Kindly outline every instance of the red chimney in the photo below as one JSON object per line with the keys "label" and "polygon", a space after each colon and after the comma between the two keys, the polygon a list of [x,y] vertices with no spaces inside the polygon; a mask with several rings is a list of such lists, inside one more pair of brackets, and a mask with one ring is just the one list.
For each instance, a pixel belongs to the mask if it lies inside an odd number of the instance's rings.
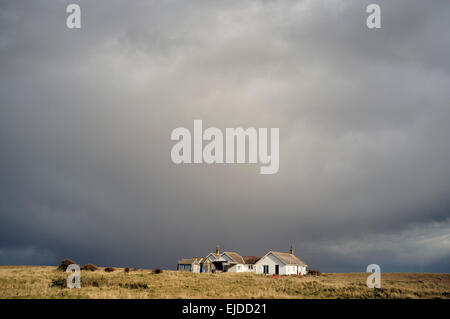
{"label": "red chimney", "polygon": [[290,248],[290,254],[293,255],[294,254],[294,250],[292,245]]}
{"label": "red chimney", "polygon": [[219,246],[216,246],[216,254],[220,255],[218,254],[220,254]]}

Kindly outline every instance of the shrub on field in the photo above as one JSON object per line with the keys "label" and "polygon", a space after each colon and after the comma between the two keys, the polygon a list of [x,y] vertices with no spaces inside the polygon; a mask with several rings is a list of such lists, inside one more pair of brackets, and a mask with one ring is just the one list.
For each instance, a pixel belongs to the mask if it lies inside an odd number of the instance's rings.
{"label": "shrub on field", "polygon": [[157,268],[153,270],[153,273],[156,274],[160,274],[164,271],[161,269]]}
{"label": "shrub on field", "polygon": [[107,267],[103,270],[105,270],[105,272],[111,272],[115,271],[115,268],[111,267]]}
{"label": "shrub on field", "polygon": [[67,280],[63,278],[59,278],[57,279],[53,279],[51,285],[51,287],[55,287],[66,288],[67,286]]}
{"label": "shrub on field", "polygon": [[77,264],[76,262],[70,259],[66,259],[62,260],[60,265],[59,265],[57,269],[59,270],[66,271],[67,267],[72,264]]}
{"label": "shrub on field", "polygon": [[322,273],[318,270],[309,270],[307,274],[309,275],[316,276],[320,276]]}
{"label": "shrub on field", "polygon": [[127,266],[124,270],[124,272],[128,273],[130,270],[129,266],[128,268]]}
{"label": "shrub on field", "polygon": [[86,270],[93,271],[98,270],[98,267],[96,265],[92,264],[86,264],[82,266],[81,269],[82,270]]}

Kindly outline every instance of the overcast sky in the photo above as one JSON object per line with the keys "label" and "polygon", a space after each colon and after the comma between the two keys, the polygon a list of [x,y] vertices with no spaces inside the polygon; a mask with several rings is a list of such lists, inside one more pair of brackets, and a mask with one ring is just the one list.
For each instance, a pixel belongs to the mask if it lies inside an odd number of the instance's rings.
{"label": "overcast sky", "polygon": [[[178,259],[209,254],[216,246],[245,255],[263,255],[269,250],[288,251],[293,244],[296,255],[314,269],[325,271],[365,271],[368,264],[378,263],[383,271],[419,271],[450,272],[450,2],[440,1],[213,1],[0,1],[0,264],[57,264],[62,258],[105,266],[175,268]],[[203,119],[203,127],[278,127],[280,131],[280,169],[276,175],[259,175],[259,164],[175,165],[170,159],[172,129],[179,127],[193,128],[194,119]],[[382,11],[382,30],[369,30],[366,26],[366,6],[372,2],[380,4]],[[72,2],[81,5],[82,29],[70,31],[66,26],[66,6]]]}

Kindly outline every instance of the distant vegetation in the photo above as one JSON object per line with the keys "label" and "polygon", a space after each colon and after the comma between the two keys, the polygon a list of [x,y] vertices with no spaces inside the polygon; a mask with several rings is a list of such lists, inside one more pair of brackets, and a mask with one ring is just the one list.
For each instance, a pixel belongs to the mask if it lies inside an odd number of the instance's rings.
{"label": "distant vegetation", "polygon": [[450,274],[404,273],[382,273],[382,289],[369,289],[366,285],[367,273],[323,273],[319,276],[315,275],[300,276],[281,276],[277,278],[249,273],[232,273],[198,274],[165,270],[156,275],[156,270],[140,270],[125,272],[123,267],[107,273],[106,268],[98,267],[98,271],[81,270],[81,289],[70,289],[66,287],[67,273],[50,266],[0,266],[0,298],[450,298]]}
{"label": "distant vegetation", "polygon": [[82,266],[81,269],[81,270],[85,270],[94,271],[98,270],[98,267],[96,265],[92,264],[86,264]]}
{"label": "distant vegetation", "polygon": [[62,260],[60,265],[58,266],[58,270],[65,271],[67,270],[65,269],[67,269],[69,265],[73,264],[77,264],[76,262],[70,259],[66,259]]}

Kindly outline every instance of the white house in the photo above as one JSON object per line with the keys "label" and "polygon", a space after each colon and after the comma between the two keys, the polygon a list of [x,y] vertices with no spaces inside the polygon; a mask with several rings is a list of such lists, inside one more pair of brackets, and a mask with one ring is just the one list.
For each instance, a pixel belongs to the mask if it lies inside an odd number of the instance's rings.
{"label": "white house", "polygon": [[256,262],[255,267],[255,272],[258,274],[291,275],[304,275],[308,272],[306,271],[307,265],[297,257],[293,253],[292,247],[290,253],[282,252],[270,251],[264,256]]}
{"label": "white house", "polygon": [[222,253],[219,252],[218,246],[215,253],[211,253],[204,257],[194,257],[190,259],[183,259],[178,262],[177,270],[201,273],[228,272],[251,272],[259,274],[290,275],[305,275],[307,272],[307,265],[293,254],[293,248],[291,247],[290,253],[284,252],[269,251],[264,257],[250,256],[242,256],[235,252],[231,252],[227,251]]}

